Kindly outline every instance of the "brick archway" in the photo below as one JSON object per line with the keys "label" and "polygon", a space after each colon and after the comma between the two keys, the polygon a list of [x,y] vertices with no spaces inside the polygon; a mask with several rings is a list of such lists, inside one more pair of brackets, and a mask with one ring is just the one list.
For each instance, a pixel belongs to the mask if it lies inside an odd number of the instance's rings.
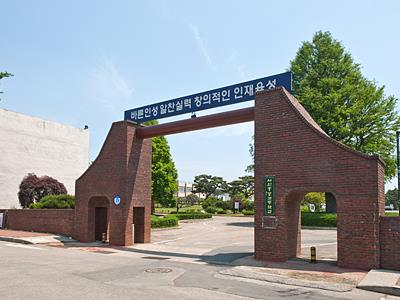
{"label": "brick archway", "polygon": [[[256,259],[265,260],[285,261],[295,256],[299,249],[299,220],[298,201],[307,191],[328,191],[333,193],[337,201],[338,227],[338,266],[368,269],[380,266],[379,231],[379,216],[384,214],[384,163],[376,156],[369,156],[355,151],[332,139],[321,129],[293,96],[284,89],[280,88],[275,90],[261,93],[256,96],[255,105],[255,197],[256,204],[255,253]],[[276,217],[264,217],[263,177],[267,175],[274,175],[276,179]]]}
{"label": "brick archway", "polygon": [[[255,107],[170,123],[146,127],[127,121],[113,123],[99,156],[91,166],[76,182],[76,209],[75,238],[84,241],[90,241],[91,235],[87,229],[88,219],[88,201],[94,195],[100,195],[112,199],[117,193],[122,199],[120,206],[110,202],[110,222],[109,239],[111,245],[132,245],[132,223],[135,222],[135,239],[140,242],[150,242],[151,184],[151,137],[250,121],[255,120],[255,258],[261,260],[285,261],[297,255],[300,249],[299,202],[307,191],[323,191],[333,193],[337,202],[338,224],[338,266],[369,269],[380,266],[380,235],[379,224],[380,216],[384,214],[384,162],[375,156],[370,156],[357,152],[330,138],[315,122],[295,98],[283,88],[278,89],[258,93],[255,98]],[[273,175],[276,179],[276,208],[274,216],[264,216],[264,177]]]}
{"label": "brick archway", "polygon": [[[87,170],[76,182],[75,233],[74,237],[80,241],[89,242],[93,241],[93,234],[89,229],[91,200],[93,196],[109,199],[109,241],[111,245],[118,245],[125,246],[132,245],[133,241],[132,225],[134,221],[134,211],[136,206],[138,211],[135,215],[137,225],[135,235],[138,242],[150,242],[151,187],[151,140],[137,139],[136,130],[140,125],[122,121],[113,124],[99,155]],[[120,196],[121,202],[117,205],[112,200],[116,195]]]}

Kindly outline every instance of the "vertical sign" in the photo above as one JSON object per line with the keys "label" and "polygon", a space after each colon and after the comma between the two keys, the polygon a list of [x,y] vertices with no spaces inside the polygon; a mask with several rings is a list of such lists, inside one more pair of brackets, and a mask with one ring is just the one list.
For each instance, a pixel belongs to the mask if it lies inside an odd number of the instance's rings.
{"label": "vertical sign", "polygon": [[3,216],[4,218],[4,213],[0,213],[0,228],[3,228],[3,218],[4,220]]}
{"label": "vertical sign", "polygon": [[265,176],[264,179],[264,198],[265,204],[264,202],[265,207],[264,211],[264,215],[269,216],[275,216],[275,201],[276,193],[275,180],[275,176]]}

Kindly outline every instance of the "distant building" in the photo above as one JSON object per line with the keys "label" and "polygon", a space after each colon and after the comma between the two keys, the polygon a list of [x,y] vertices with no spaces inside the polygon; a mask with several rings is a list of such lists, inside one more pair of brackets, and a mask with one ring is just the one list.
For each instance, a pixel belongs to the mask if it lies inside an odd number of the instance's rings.
{"label": "distant building", "polygon": [[[184,182],[178,181],[178,186],[177,197],[184,197],[190,194],[192,194],[193,187],[193,183],[188,182]],[[220,198],[225,201],[230,200],[230,198],[228,194],[225,193],[218,196],[218,198]],[[202,199],[206,198],[205,197],[205,195],[200,193],[195,194]]]}
{"label": "distant building", "polygon": [[38,176],[48,175],[56,179],[61,182],[66,186],[68,193],[75,194],[75,180],[87,169],[89,161],[88,155],[89,139],[89,135],[88,130],[74,127],[10,111],[4,109],[0,109],[0,208],[20,208],[17,194],[19,189],[19,185],[23,178],[29,173],[34,173]]}
{"label": "distant building", "polygon": [[[178,181],[178,186],[177,197],[184,197],[190,194],[192,194],[193,184],[191,183]],[[201,197],[201,194],[195,194],[202,198],[204,198],[205,197]]]}

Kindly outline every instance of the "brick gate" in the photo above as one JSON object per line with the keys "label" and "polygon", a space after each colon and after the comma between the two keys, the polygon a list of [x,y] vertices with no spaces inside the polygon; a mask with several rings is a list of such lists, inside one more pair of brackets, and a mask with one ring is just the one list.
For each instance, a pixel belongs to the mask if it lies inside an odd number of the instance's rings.
{"label": "brick gate", "polygon": [[[342,267],[367,269],[380,267],[380,234],[379,225],[380,215],[384,215],[384,163],[376,156],[369,156],[353,150],[329,137],[315,122],[294,97],[281,87],[272,91],[262,92],[255,97],[255,199],[256,203],[255,228],[255,258],[260,260],[285,261],[300,254],[300,202],[307,192],[332,192],[337,202],[337,243],[338,265]],[[263,178],[267,175],[274,175],[276,179],[276,216],[264,216],[264,186]]]}
{"label": "brick gate", "polygon": [[[33,230],[71,235],[80,241],[89,242],[99,238],[104,230],[111,245],[127,246],[137,242],[150,242],[151,186],[151,137],[238,123],[255,120],[255,259],[269,261],[285,261],[300,254],[301,237],[300,232],[300,201],[307,192],[331,192],[337,200],[337,217],[338,265],[342,267],[368,269],[381,267],[400,269],[400,217],[394,218],[384,217],[384,163],[376,156],[370,156],[354,151],[326,135],[294,97],[283,88],[257,93],[254,107],[147,127],[128,121],[114,122],[98,157],[76,182],[76,210],[55,211],[51,210],[7,210],[7,227],[11,229]],[[276,198],[275,213],[269,217],[265,215],[264,176],[275,176]],[[121,202],[113,201],[117,194]]]}

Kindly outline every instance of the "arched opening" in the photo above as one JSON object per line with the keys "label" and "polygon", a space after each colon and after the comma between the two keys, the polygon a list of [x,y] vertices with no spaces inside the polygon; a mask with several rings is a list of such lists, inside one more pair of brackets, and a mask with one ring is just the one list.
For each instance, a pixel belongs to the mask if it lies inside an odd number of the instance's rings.
{"label": "arched opening", "polygon": [[287,215],[288,219],[289,256],[293,258],[298,258],[307,260],[311,259],[311,247],[316,247],[316,259],[319,261],[332,262],[336,263],[338,254],[337,239],[337,217],[336,213],[327,212],[326,194],[332,199],[336,205],[336,199],[333,193],[328,191],[315,191],[311,192],[305,191],[298,191],[296,192],[291,192],[286,198]]}
{"label": "arched opening", "polygon": [[102,241],[104,236],[106,240],[108,240],[109,232],[109,201],[107,197],[101,196],[95,196],[90,199],[88,205],[88,212],[89,216],[88,225],[88,233],[90,240],[95,241]]}

